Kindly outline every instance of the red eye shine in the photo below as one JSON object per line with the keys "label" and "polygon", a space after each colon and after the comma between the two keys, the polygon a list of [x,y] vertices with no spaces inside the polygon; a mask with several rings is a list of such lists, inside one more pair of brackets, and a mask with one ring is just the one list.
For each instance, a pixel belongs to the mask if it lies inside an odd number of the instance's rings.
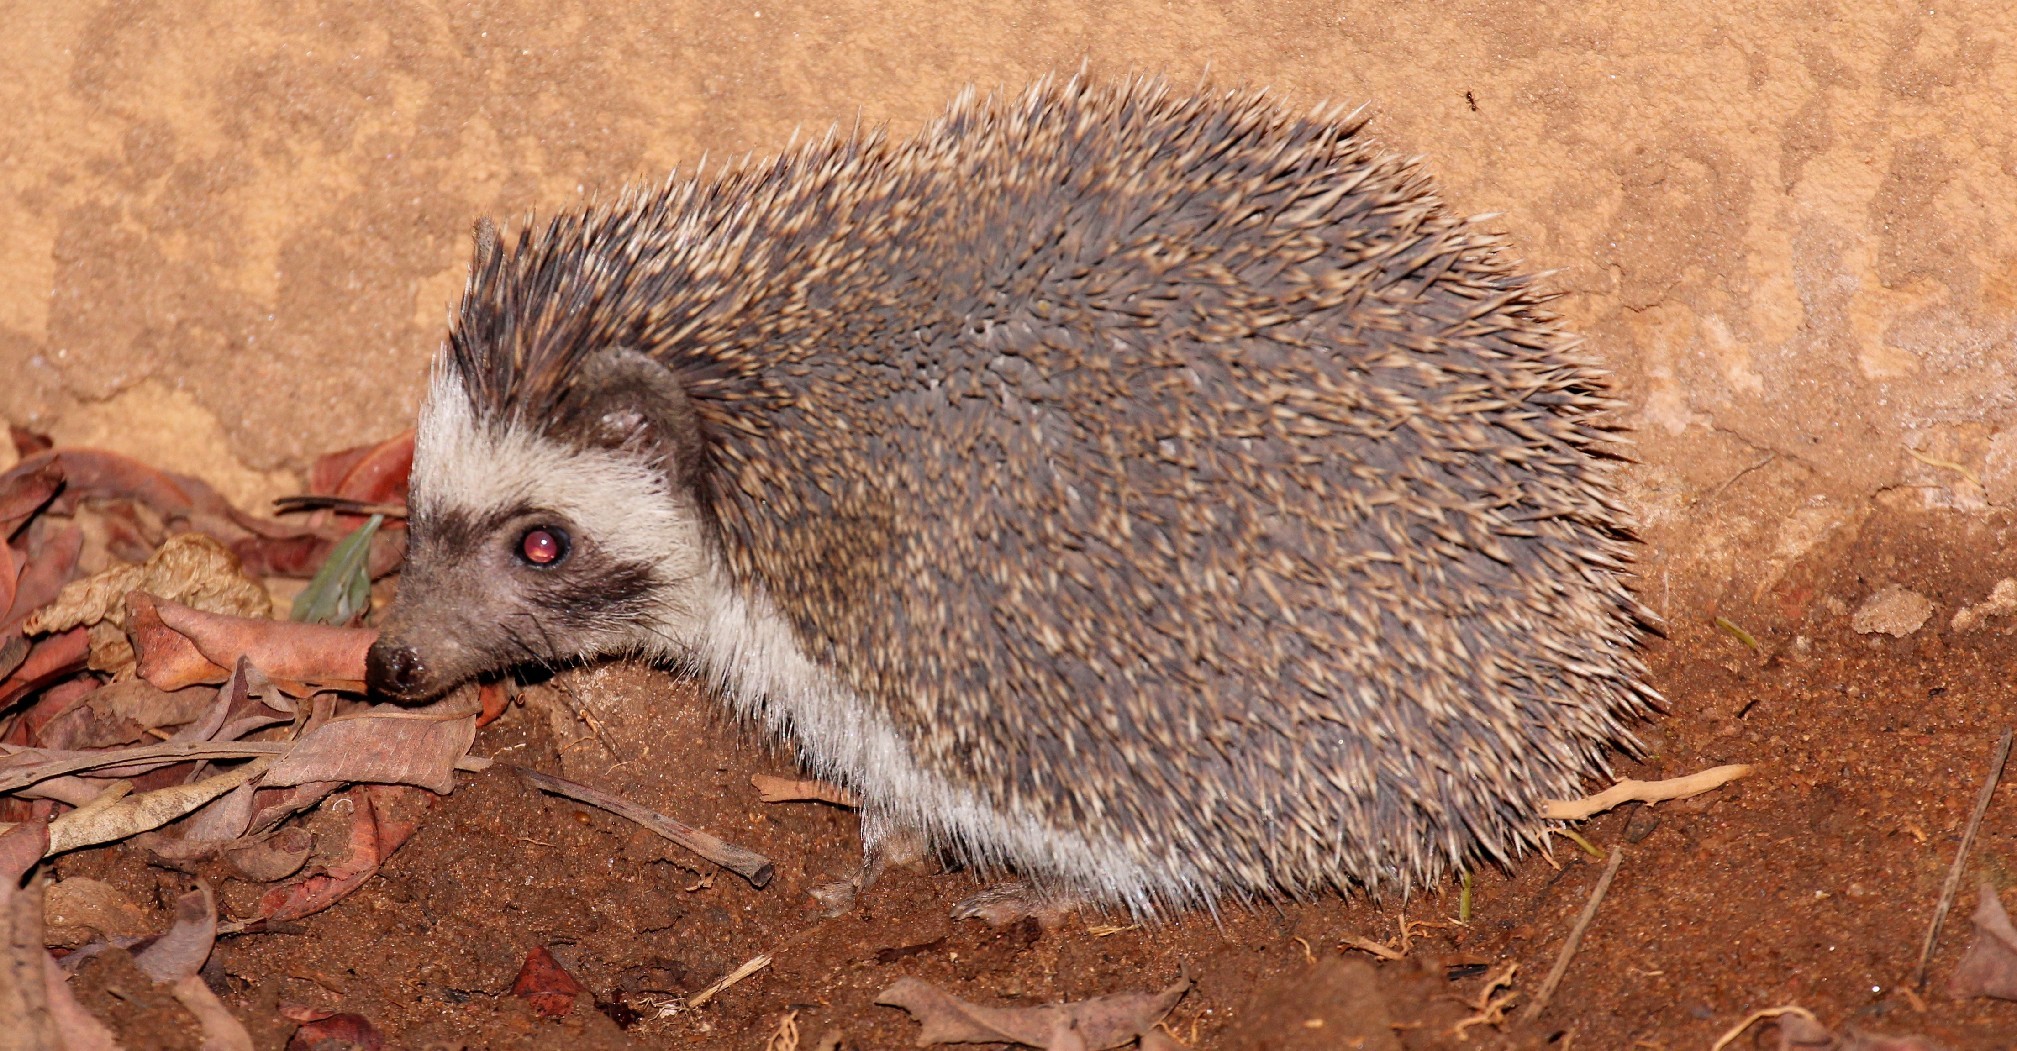
{"label": "red eye shine", "polygon": [[541,527],[529,530],[522,538],[519,552],[524,561],[535,566],[550,566],[562,560],[568,552],[568,544],[565,534],[555,529]]}

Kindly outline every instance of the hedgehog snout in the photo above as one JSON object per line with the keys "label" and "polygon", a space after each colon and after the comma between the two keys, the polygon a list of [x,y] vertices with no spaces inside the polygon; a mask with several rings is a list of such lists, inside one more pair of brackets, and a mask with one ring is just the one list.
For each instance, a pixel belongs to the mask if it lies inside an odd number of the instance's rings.
{"label": "hedgehog snout", "polygon": [[369,648],[366,659],[366,684],[370,693],[400,701],[417,701],[427,699],[429,678],[426,666],[418,650],[394,638],[382,637]]}

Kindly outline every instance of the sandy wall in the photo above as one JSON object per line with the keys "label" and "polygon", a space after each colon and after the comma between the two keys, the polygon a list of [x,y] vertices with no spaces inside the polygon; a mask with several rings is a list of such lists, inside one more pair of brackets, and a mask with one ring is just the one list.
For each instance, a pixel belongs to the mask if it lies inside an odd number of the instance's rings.
{"label": "sandy wall", "polygon": [[1427,155],[1457,209],[1499,212],[1534,268],[1557,269],[1565,310],[1621,375],[1643,457],[1632,484],[1652,547],[1645,590],[1654,605],[1681,615],[1763,601],[1788,563],[1848,533],[1875,499],[1979,509],[2017,505],[2017,394],[2010,382],[2017,299],[2017,160],[2011,133],[2017,76],[2017,17],[1991,3],[1760,2],[1728,15],[1680,2],[1059,3],[490,2],[469,4],[41,2],[0,4],[0,412],[0,416],[206,472],[245,500],[285,489],[307,456],[402,427],[460,281],[472,219],[553,210],[702,155],[777,148],[793,131],[855,118],[914,125],[964,84],[997,85],[1076,66],[1270,85],[1292,99],[1370,101],[1378,134],[1399,150]]}

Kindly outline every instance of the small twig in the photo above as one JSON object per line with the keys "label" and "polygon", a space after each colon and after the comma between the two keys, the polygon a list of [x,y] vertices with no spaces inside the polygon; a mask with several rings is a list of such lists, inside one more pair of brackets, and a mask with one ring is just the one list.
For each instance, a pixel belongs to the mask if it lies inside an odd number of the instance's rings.
{"label": "small twig", "polygon": [[397,503],[371,503],[343,497],[304,494],[278,498],[273,501],[273,508],[276,514],[282,514],[329,510],[344,514],[368,516],[376,514],[391,518],[405,519],[409,513],[406,505]]}
{"label": "small twig", "polygon": [[2012,729],[2005,729],[1992,755],[1989,769],[1977,798],[1975,806],[1950,869],[1932,919],[1911,983],[1914,989],[1924,989],[1930,962],[1940,932],[1955,897],[1973,841],[1990,803],[2011,750],[2013,737]]}
{"label": "small twig", "polygon": [[691,1009],[697,1009],[722,992],[772,963],[772,956],[765,954],[752,958],[719,980],[687,1000],[687,1006]]}
{"label": "small twig", "polygon": [[1533,1021],[1546,1006],[1563,977],[1621,864],[1622,856],[1620,848],[1612,846],[1606,867],[1551,969],[1533,1000],[1522,1015],[1524,1021]]}
{"label": "small twig", "polygon": [[1349,935],[1341,938],[1341,943],[1345,947],[1359,950],[1389,961],[1398,961],[1405,958],[1404,954],[1379,943],[1363,938]]}
{"label": "small twig", "polygon": [[860,804],[857,796],[846,788],[826,782],[812,779],[795,780],[757,773],[751,777],[751,784],[757,790],[760,800],[765,803],[797,802],[801,801],[822,802],[845,808],[858,809]]}
{"label": "small twig", "polygon": [[1736,1026],[1724,1033],[1712,1046],[1710,1051],[1721,1051],[1755,1023],[1762,1020],[1776,1018],[1791,1014],[1802,1018],[1819,1027],[1818,1019],[1807,1009],[1794,1005],[1788,1005],[1779,1007],[1755,1011]]}
{"label": "small twig", "polygon": [[1546,819],[1570,821],[1582,820],[1626,802],[1638,801],[1650,804],[1699,795],[1747,775],[1753,770],[1749,764],[1733,764],[1708,769],[1687,776],[1656,781],[1622,780],[1607,790],[1581,799],[1548,801],[1544,804],[1542,815]]}
{"label": "small twig", "polygon": [[576,718],[586,726],[608,754],[618,760],[620,765],[629,761],[617,747],[601,723],[567,684],[556,679],[550,683],[561,696],[564,704]]}
{"label": "small twig", "polygon": [[603,809],[640,825],[735,873],[760,890],[768,885],[774,876],[774,867],[766,856],[722,840],[706,832],[684,824],[628,800],[564,779],[506,763],[540,790]]}

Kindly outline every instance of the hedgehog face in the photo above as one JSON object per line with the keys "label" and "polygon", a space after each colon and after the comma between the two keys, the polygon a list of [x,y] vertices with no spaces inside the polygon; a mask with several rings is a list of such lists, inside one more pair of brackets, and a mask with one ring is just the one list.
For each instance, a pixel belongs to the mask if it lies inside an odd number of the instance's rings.
{"label": "hedgehog face", "polygon": [[691,648],[691,625],[703,607],[707,565],[697,507],[659,438],[668,422],[652,405],[651,385],[605,367],[573,402],[566,417],[586,424],[559,432],[480,417],[452,368],[439,369],[420,419],[411,485],[408,556],[395,603],[368,658],[368,681],[373,692],[403,700],[426,700],[466,680],[516,665],[548,665],[607,654],[676,656]]}

